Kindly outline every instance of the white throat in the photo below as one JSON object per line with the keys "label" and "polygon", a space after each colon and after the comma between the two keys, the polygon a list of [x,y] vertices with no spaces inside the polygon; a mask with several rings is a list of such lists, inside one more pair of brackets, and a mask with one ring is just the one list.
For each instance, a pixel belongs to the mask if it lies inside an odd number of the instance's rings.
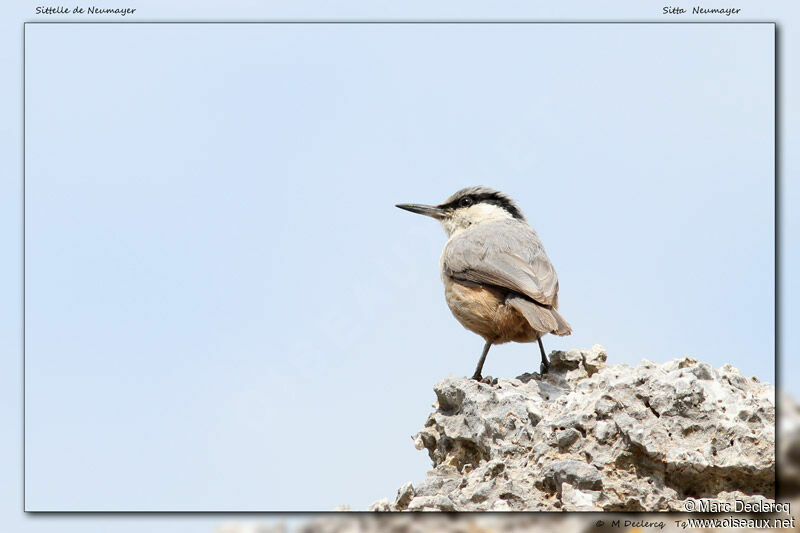
{"label": "white throat", "polygon": [[452,217],[449,217],[442,220],[442,225],[449,238],[452,238],[470,227],[479,224],[492,221],[513,219],[513,216],[506,210],[496,205],[487,203],[478,203],[478,204],[465,208],[456,209]]}

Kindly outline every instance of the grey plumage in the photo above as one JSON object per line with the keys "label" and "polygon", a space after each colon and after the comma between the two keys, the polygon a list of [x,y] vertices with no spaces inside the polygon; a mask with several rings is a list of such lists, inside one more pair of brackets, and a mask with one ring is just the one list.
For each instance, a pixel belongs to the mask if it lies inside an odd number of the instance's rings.
{"label": "grey plumage", "polygon": [[544,373],[548,365],[540,337],[547,333],[566,335],[571,334],[571,327],[558,311],[558,278],[537,233],[528,223],[518,205],[509,196],[487,187],[477,186],[460,190],[439,206],[402,204],[397,207],[439,219],[449,237],[440,261],[447,303],[455,317],[468,329],[484,337],[486,345],[474,377],[479,380],[483,363],[489,346],[511,341],[520,342],[539,341]]}
{"label": "grey plumage", "polygon": [[537,302],[527,300],[519,296],[513,295],[509,295],[506,299],[506,304],[511,306],[521,313],[535,330],[542,333],[551,333],[562,336],[571,334],[571,327],[555,308],[542,305]]}
{"label": "grey plumage", "polygon": [[453,278],[499,286],[525,295],[542,304],[549,305],[557,304],[558,281],[555,270],[547,257],[537,234],[526,222],[513,219],[481,223],[469,228],[448,241],[444,251],[443,268],[445,273]]}

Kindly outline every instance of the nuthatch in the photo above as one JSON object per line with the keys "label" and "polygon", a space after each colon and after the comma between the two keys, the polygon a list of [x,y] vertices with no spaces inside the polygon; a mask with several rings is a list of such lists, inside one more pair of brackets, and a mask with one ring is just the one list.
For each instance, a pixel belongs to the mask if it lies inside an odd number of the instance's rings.
{"label": "nuthatch", "polygon": [[465,328],[483,337],[486,342],[472,379],[481,380],[482,368],[491,345],[512,341],[524,343],[538,341],[541,354],[541,372],[546,373],[549,367],[541,338],[546,332],[562,336],[571,334],[571,327],[557,310],[559,285],[556,273],[535,230],[530,226],[516,203],[507,195],[484,186],[461,189],[439,206],[412,204],[397,204],[398,208],[432,217],[440,221],[449,238],[440,257],[440,266],[447,304],[455,317]]}

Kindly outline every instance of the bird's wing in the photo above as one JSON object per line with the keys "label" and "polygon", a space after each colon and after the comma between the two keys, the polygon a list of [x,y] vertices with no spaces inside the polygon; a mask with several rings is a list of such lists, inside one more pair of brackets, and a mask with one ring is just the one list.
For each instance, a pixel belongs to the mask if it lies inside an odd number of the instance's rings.
{"label": "bird's wing", "polygon": [[557,305],[558,280],[555,270],[549,260],[535,231],[526,224],[513,221],[504,221],[480,224],[464,232],[450,240],[443,253],[442,266],[445,274],[458,280],[499,286],[523,294],[544,305]]}

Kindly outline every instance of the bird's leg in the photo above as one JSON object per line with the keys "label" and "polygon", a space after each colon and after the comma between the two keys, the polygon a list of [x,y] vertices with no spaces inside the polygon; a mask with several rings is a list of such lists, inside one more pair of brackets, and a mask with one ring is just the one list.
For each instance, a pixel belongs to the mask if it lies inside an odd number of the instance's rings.
{"label": "bird's leg", "polygon": [[482,369],[489,350],[492,344],[492,340],[487,340],[482,353],[474,374],[471,378],[481,382],[482,376]]}
{"label": "bird's leg", "polygon": [[549,369],[549,363],[547,359],[540,335],[537,340],[540,348],[541,356],[541,362],[540,373],[543,375],[547,373]]}

